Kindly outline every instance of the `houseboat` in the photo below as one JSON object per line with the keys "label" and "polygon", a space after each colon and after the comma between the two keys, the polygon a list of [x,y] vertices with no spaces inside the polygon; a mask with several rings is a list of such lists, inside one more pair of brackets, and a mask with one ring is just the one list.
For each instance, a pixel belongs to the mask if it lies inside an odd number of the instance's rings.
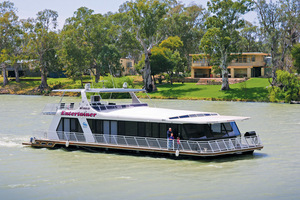
{"label": "houseboat", "polygon": [[[131,152],[141,152],[164,155],[198,157],[204,157],[236,154],[253,153],[254,150],[261,150],[263,146],[259,136],[253,131],[242,134],[237,126],[236,121],[240,121],[248,119],[248,117],[228,116],[223,116],[213,112],[203,112],[150,107],[147,103],[143,103],[137,98],[136,93],[141,92],[146,92],[142,89],[130,89],[126,87],[110,89],[108,88],[91,88],[88,83],[84,89],[70,89],[52,90],[55,92],[68,93],[81,93],[81,101],[76,103],[74,102],[63,102],[63,96],[59,103],[55,104],[46,104],[42,114],[54,116],[49,128],[44,134],[43,138],[32,137],[29,142],[22,143],[25,145],[41,148],[56,148],[60,147],[69,148],[81,148],[95,150],[113,150]],[[132,99],[125,103],[108,102],[101,97],[106,93],[126,93]]]}

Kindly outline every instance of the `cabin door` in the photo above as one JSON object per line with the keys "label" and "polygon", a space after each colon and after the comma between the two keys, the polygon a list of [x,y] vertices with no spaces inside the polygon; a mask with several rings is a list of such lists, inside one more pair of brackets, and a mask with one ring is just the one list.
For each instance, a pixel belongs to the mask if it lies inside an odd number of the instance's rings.
{"label": "cabin door", "polygon": [[117,131],[117,122],[115,121],[103,121],[103,129],[104,137],[106,141],[106,142],[116,144],[116,143],[117,137],[116,139]]}
{"label": "cabin door", "polygon": [[65,118],[63,121],[64,125],[64,127],[63,132],[64,130],[64,135],[66,138],[64,139],[70,140],[70,119]]}
{"label": "cabin door", "polygon": [[110,143],[110,139],[109,134],[110,136],[109,132],[110,134],[110,121],[103,121],[103,128],[104,138],[107,143]]}
{"label": "cabin door", "polygon": [[116,140],[117,142],[117,136],[116,138],[117,134],[117,121],[111,121],[110,124],[110,133],[112,137],[111,138],[111,143],[116,144],[117,144]]}

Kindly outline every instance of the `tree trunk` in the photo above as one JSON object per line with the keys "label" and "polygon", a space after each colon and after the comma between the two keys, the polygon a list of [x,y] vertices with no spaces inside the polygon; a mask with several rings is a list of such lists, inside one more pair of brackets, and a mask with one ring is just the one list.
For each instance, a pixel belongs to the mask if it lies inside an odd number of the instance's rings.
{"label": "tree trunk", "polygon": [[227,64],[227,57],[225,53],[224,56],[223,55],[221,63],[222,75],[222,83],[221,90],[228,90],[230,89],[229,85],[228,76],[228,72],[226,62]]}
{"label": "tree trunk", "polygon": [[41,72],[41,83],[39,87],[38,88],[38,89],[43,90],[46,88],[48,88],[47,79],[47,70],[43,67],[40,68]]}
{"label": "tree trunk", "polygon": [[19,77],[19,73],[18,68],[16,65],[14,68],[15,74],[16,83],[17,81],[19,83],[20,82]]}
{"label": "tree trunk", "polygon": [[153,87],[151,75],[150,61],[149,56],[147,51],[145,54],[145,66],[143,71],[144,87],[147,92],[151,92],[153,91]]}
{"label": "tree trunk", "polygon": [[97,84],[99,82],[100,76],[100,67],[96,67],[95,81]]}
{"label": "tree trunk", "polygon": [[80,76],[81,86],[83,88],[84,88],[83,83],[83,77],[82,79],[83,76],[84,75]]}
{"label": "tree trunk", "polygon": [[3,82],[3,86],[6,86],[8,84],[8,80],[6,74],[6,66],[3,62],[2,64],[2,70]]}
{"label": "tree trunk", "polygon": [[277,56],[273,50],[271,50],[271,54],[272,68],[272,86],[275,86],[277,81],[277,77],[276,72],[278,67]]}
{"label": "tree trunk", "polygon": [[228,76],[228,72],[227,67],[223,66],[222,67],[222,83],[221,90],[228,90],[230,89],[229,85]]}

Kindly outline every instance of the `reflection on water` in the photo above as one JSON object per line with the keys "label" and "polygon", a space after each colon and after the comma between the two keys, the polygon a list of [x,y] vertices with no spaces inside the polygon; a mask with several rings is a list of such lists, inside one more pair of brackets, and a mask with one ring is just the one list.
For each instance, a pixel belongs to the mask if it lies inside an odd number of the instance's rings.
{"label": "reflection on water", "polygon": [[298,199],[300,194],[299,190],[300,180],[300,156],[299,152],[300,128],[300,105],[260,103],[220,102],[196,101],[161,100],[152,100],[158,107],[217,112],[223,115],[251,116],[250,120],[238,123],[241,132],[255,130],[260,136],[265,146],[262,151],[257,151],[252,155],[206,159],[190,160],[171,159],[143,156],[135,156],[107,153],[94,153],[83,151],[67,151],[63,149],[50,150],[46,149],[35,149],[21,146],[21,142],[29,140],[35,130],[47,129],[52,117],[40,115],[45,104],[58,102],[60,97],[23,96],[4,95],[0,97],[0,189],[1,199],[111,199]]}

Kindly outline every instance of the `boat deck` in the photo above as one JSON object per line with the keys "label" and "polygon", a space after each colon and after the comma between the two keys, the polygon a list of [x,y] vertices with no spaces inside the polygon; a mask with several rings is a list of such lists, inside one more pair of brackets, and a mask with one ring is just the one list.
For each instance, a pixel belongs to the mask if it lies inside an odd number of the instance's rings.
{"label": "boat deck", "polygon": [[258,136],[245,137],[244,139],[235,138],[215,140],[209,141],[186,141],[182,140],[178,146],[175,140],[170,142],[166,139],[158,138],[148,138],[125,136],[112,136],[108,137],[99,134],[97,139],[96,137],[96,142],[92,143],[83,141],[57,140],[41,139],[34,139],[34,141],[22,144],[25,145],[41,148],[72,147],[95,148],[122,150],[140,151],[157,153],[164,154],[173,154],[177,156],[181,155],[190,156],[198,156],[200,157],[215,156],[231,154],[241,154],[247,152],[252,152],[255,150],[260,150],[264,147],[260,142]]}

